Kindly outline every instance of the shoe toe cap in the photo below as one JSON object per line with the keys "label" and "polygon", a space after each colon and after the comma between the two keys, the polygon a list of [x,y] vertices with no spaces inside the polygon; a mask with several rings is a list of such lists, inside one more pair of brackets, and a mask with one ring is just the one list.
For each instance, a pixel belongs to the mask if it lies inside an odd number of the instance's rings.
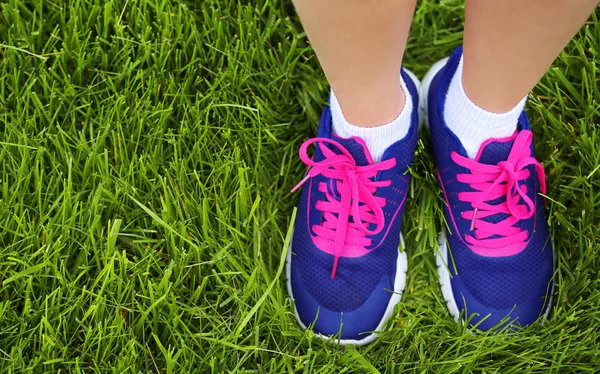
{"label": "shoe toe cap", "polygon": [[[536,285],[529,285],[529,290],[526,297],[516,300],[511,304],[509,295],[505,293],[502,295],[505,300],[500,304],[489,303],[488,300],[484,300],[473,293],[465,285],[460,277],[454,277],[452,280],[452,288],[455,301],[459,310],[464,311],[463,318],[469,320],[470,324],[478,327],[478,329],[485,331],[495,328],[500,328],[510,324],[511,325],[524,327],[533,323],[547,311],[551,300],[552,288],[552,284],[551,280],[536,282]],[[488,290],[488,292],[493,292],[493,290]]]}
{"label": "shoe toe cap", "polygon": [[393,293],[390,286],[390,281],[387,275],[383,276],[379,283],[364,303],[354,310],[332,310],[321,305],[303,284],[301,272],[291,270],[289,285],[291,294],[295,302],[297,317],[303,326],[313,325],[313,331],[324,336],[335,336],[347,343],[362,344],[365,340],[372,341],[372,334],[391,311],[394,305],[390,305],[394,295],[398,301],[400,296]]}

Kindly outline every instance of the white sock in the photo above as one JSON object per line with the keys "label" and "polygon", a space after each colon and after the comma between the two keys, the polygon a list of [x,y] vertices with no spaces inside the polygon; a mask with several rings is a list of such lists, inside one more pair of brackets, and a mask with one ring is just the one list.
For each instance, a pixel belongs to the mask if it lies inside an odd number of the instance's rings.
{"label": "white sock", "polygon": [[471,101],[465,92],[462,82],[463,62],[462,56],[458,68],[450,84],[446,99],[444,110],[444,118],[447,126],[459,139],[463,145],[469,158],[473,159],[476,157],[480,147],[487,139],[494,138],[501,138],[511,136],[516,129],[519,117],[524,107],[527,97],[523,98],[514,108],[505,113],[495,113],[484,110]]}
{"label": "white sock", "polygon": [[330,105],[332,116],[332,132],[338,136],[345,138],[353,137],[353,136],[362,138],[365,142],[375,164],[381,160],[383,155],[389,146],[402,139],[406,136],[410,128],[413,108],[412,98],[403,79],[400,76],[400,82],[406,98],[402,111],[393,121],[387,124],[375,127],[358,127],[347,122],[343,114],[339,103],[332,89],[331,92]]}

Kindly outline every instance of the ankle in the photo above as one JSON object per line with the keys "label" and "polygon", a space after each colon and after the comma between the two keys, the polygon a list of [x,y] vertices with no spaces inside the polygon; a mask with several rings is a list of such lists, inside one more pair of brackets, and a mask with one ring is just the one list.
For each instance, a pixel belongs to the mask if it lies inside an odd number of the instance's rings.
{"label": "ankle", "polygon": [[[337,93],[332,90],[330,102],[332,119],[332,132],[336,135],[343,138],[358,137],[364,141],[374,161],[379,162],[382,158],[386,150],[394,143],[406,137],[412,124],[413,107],[419,103],[413,103],[413,99],[409,92],[405,81],[401,77],[397,80],[400,82],[401,101],[395,106],[400,109],[388,113],[395,113],[390,116],[382,116],[380,111],[381,105],[376,102],[370,107],[376,109],[370,113],[377,119],[368,120],[368,116],[364,123],[372,124],[369,126],[360,126],[348,119],[345,106],[343,112],[337,97]],[[356,109],[355,107],[347,107],[349,108]]]}
{"label": "ankle", "polygon": [[332,102],[335,98],[340,108],[340,114],[343,113],[343,117],[346,122],[357,127],[378,127],[392,122],[403,111],[406,100],[406,95],[401,85],[399,83],[395,85],[389,85],[378,87],[370,87],[364,86],[359,90],[350,91],[344,87],[339,90],[336,89],[335,94],[332,92]]}
{"label": "ankle", "polygon": [[486,139],[507,137],[513,134],[517,127],[519,117],[523,110],[526,101],[526,97],[521,99],[517,104],[512,106],[509,110],[499,113],[492,112],[481,107],[471,100],[466,91],[463,85],[463,77],[462,72],[463,62],[462,59],[452,79],[448,90],[447,97],[444,109],[444,117],[446,125],[458,138],[464,147],[468,157],[474,159],[480,147]]}
{"label": "ankle", "polygon": [[[510,82],[500,81],[501,76],[482,69],[473,62],[464,58],[464,66],[462,74],[462,83],[464,91],[470,100],[480,108],[488,112],[500,114],[508,112],[519,105],[526,93],[511,88]],[[515,79],[519,78],[515,74]]]}

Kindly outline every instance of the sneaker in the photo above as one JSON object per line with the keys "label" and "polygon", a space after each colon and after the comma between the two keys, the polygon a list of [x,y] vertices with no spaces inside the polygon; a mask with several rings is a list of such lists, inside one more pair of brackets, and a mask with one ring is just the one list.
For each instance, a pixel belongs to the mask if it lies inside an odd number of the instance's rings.
{"label": "sneaker", "polygon": [[[374,163],[364,141],[358,137],[342,138],[331,134],[331,110],[326,106],[322,114],[317,137],[304,142],[300,149],[300,159],[310,167],[307,175],[295,189],[304,184],[296,219],[291,247],[288,253],[286,272],[290,297],[295,300],[295,313],[302,328],[310,325],[318,337],[335,336],[338,344],[365,344],[374,340],[399,301],[405,285],[407,266],[407,259],[401,234],[402,218],[410,177],[408,170],[413,161],[418,135],[418,79],[404,68],[402,74],[413,100],[412,124],[406,137],[390,146],[385,152],[381,162]],[[313,143],[316,147],[312,159],[307,155],[307,150]]]}
{"label": "sneaker", "polygon": [[444,105],[449,85],[461,58],[463,48],[459,48],[450,57],[435,64],[423,80],[421,110],[425,111],[425,122],[429,128],[432,139],[438,178],[445,202],[444,209],[446,228],[440,235],[437,263],[442,291],[451,314],[457,321],[461,314],[472,325],[482,330],[511,325],[526,326],[549,313],[553,291],[554,251],[544,209],[545,200],[540,193],[545,193],[545,174],[543,168],[535,158],[530,124],[525,112],[521,113],[516,132],[508,138],[491,138],[482,144],[475,159],[469,159],[460,141],[447,127],[444,121]]}

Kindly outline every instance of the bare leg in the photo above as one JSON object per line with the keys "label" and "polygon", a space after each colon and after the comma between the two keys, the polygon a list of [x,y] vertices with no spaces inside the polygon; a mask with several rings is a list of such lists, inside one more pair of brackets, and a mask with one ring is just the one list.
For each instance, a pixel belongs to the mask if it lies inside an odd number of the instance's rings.
{"label": "bare leg", "polygon": [[464,43],[464,62],[463,83],[466,93],[473,102],[482,108],[491,112],[501,113],[510,110],[534,87],[560,52],[582,25],[598,4],[598,0],[468,0],[466,7],[466,17]]}
{"label": "bare leg", "polygon": [[403,108],[405,97],[399,81],[400,68],[416,0],[295,0],[294,3],[303,25],[330,84],[338,100],[347,121],[357,126],[372,127],[388,123],[396,118]]}

